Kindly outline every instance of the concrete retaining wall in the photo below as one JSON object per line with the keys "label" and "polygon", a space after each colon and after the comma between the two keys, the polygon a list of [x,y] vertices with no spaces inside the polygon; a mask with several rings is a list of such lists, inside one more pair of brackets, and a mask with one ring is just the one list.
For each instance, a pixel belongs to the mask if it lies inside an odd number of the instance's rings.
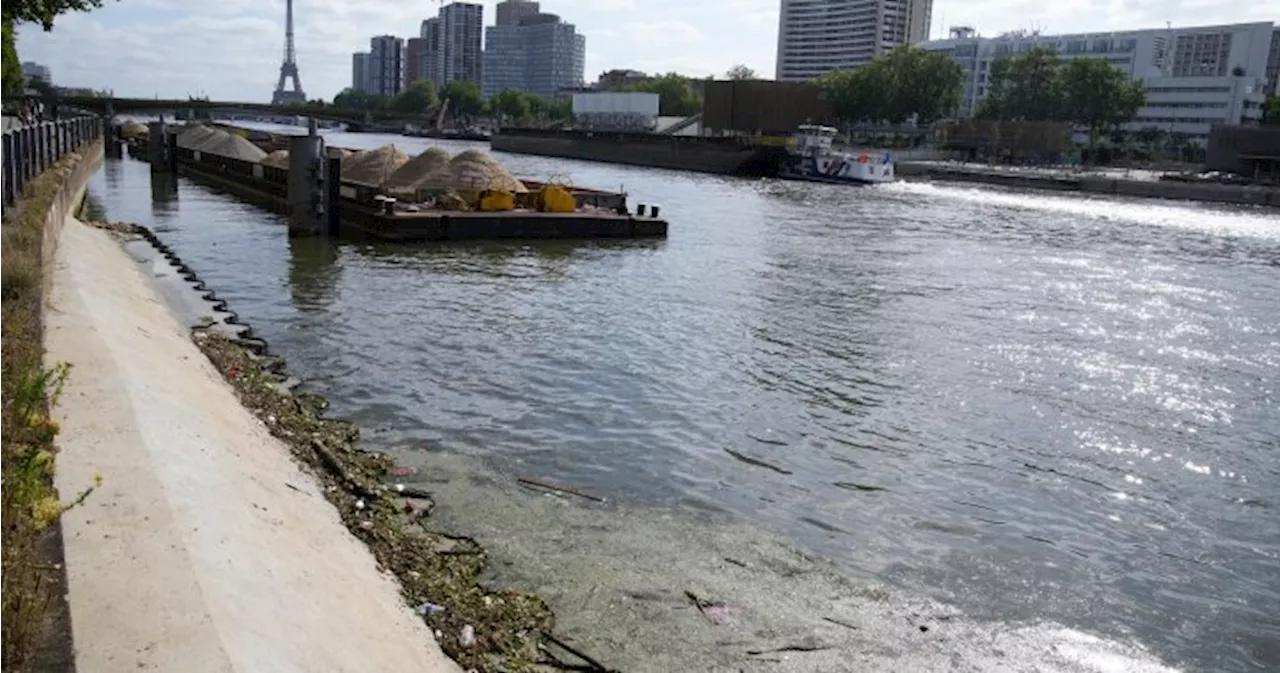
{"label": "concrete retaining wall", "polygon": [[44,216],[42,249],[44,280],[43,286],[46,296],[51,286],[53,264],[64,223],[67,217],[75,214],[82,202],[90,179],[101,165],[104,154],[104,142],[100,139],[86,144],[77,152],[79,157],[72,165],[63,168],[67,173],[49,210]]}

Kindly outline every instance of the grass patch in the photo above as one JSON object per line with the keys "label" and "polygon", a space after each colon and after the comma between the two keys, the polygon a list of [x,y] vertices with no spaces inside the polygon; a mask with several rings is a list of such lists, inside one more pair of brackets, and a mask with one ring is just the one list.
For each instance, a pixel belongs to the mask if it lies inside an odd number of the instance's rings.
{"label": "grass patch", "polygon": [[53,485],[57,424],[47,415],[69,373],[68,365],[44,367],[42,315],[45,271],[44,226],[47,215],[65,181],[81,159],[74,152],[26,186],[21,202],[4,212],[0,246],[2,314],[0,348],[0,439],[2,443],[2,583],[0,618],[4,623],[1,655],[4,670],[23,671],[46,639],[60,637],[48,631],[65,592],[61,563],[50,562],[48,539],[60,515],[88,495],[88,489],[69,505],[62,504]]}

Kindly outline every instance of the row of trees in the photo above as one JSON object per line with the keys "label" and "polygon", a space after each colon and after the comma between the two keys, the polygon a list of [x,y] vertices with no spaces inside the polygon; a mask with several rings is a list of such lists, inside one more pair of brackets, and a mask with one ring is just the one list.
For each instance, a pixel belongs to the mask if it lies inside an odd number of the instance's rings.
{"label": "row of trees", "polygon": [[[508,89],[486,102],[473,82],[457,80],[448,82],[438,89],[429,81],[420,80],[413,83],[402,93],[392,96],[362,92],[348,88],[336,95],[330,106],[341,109],[359,111],[430,115],[437,114],[443,101],[448,101],[447,115],[466,118],[486,115],[499,115],[514,120],[530,121],[535,120],[548,121],[567,120],[570,115],[570,101],[549,99],[535,94]],[[312,102],[311,106],[325,104]]]}
{"label": "row of trees", "polygon": [[1103,59],[1093,58],[1076,58],[1063,61],[1054,50],[1041,47],[1013,57],[998,59],[993,63],[989,75],[989,92],[977,114],[980,118],[1017,121],[1053,121],[1068,122],[1088,129],[1091,147],[1095,145],[1098,138],[1132,119],[1145,101],[1145,91],[1141,82],[1132,79]]}
{"label": "row of trees", "polygon": [[[702,98],[690,78],[674,72],[653,76],[642,82],[627,86],[623,91],[631,91],[655,93],[659,95],[659,114],[665,116],[688,116],[698,113],[702,108]],[[747,80],[758,79],[757,72],[743,64],[733,65],[724,76],[731,80]]]}
{"label": "row of trees", "polygon": [[[1132,119],[1145,100],[1144,86],[1100,58],[1078,58],[1064,61],[1051,49],[1037,48],[1017,56],[997,59],[992,65],[987,84],[989,92],[978,113],[979,118],[1009,121],[1052,121],[1069,122],[1088,129],[1092,146],[1100,136]],[[875,59],[871,63],[853,70],[837,70],[824,75],[817,81],[833,104],[837,116],[846,123],[901,123],[911,119],[926,125],[954,114],[962,99],[964,72],[957,62],[945,55],[905,45]]]}

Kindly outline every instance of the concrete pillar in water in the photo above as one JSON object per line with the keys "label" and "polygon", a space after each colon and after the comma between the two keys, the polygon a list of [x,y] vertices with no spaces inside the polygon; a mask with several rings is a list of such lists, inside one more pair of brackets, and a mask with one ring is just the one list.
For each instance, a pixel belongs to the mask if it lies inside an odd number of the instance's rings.
{"label": "concrete pillar in water", "polygon": [[289,141],[289,160],[288,199],[290,212],[289,235],[315,235],[325,232],[327,224],[323,206],[325,193],[324,184],[324,170],[321,162],[324,155],[323,139],[313,132],[305,136],[290,136]]}
{"label": "concrete pillar in water", "polygon": [[148,123],[149,134],[148,141],[148,160],[153,171],[166,170],[170,167],[167,158],[166,147],[167,135],[164,121],[158,121]]}

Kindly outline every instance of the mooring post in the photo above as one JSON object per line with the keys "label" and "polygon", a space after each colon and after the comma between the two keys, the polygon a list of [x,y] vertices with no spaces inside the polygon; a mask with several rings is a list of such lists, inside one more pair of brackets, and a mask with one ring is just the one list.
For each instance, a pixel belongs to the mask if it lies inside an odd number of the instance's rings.
{"label": "mooring post", "polygon": [[338,235],[340,230],[341,173],[341,158],[335,156],[326,158],[325,190],[326,196],[325,209],[327,229],[327,233],[332,236]]}
{"label": "mooring post", "polygon": [[165,123],[161,121],[148,123],[149,134],[148,139],[148,160],[153,171],[166,170],[169,166],[167,158],[167,136]]}
{"label": "mooring post", "polygon": [[289,141],[289,159],[288,198],[290,215],[289,226],[289,235],[316,235],[326,230],[324,202],[324,175],[321,159],[324,155],[323,140],[316,132],[315,121],[311,122],[307,136],[290,136]]}

